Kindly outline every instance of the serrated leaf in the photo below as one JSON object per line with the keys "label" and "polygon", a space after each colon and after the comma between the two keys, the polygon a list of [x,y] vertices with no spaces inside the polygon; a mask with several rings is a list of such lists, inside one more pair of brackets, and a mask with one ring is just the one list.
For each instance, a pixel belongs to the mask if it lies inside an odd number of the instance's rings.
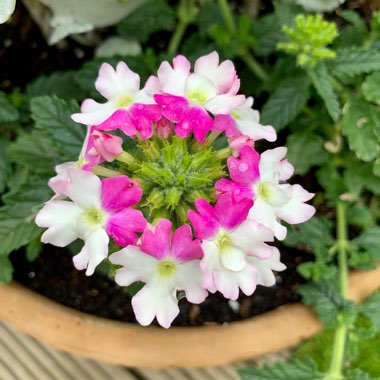
{"label": "serrated leaf", "polygon": [[51,192],[47,185],[47,179],[39,179],[32,179],[20,186],[20,188],[5,195],[3,198],[5,204],[0,210],[0,255],[6,255],[15,250],[28,243],[38,235],[40,230],[33,221],[38,209],[51,196]]}
{"label": "serrated leaf", "polygon": [[333,75],[338,76],[347,76],[351,77],[353,76],[371,72],[373,71],[380,70],[380,51],[372,49],[350,48],[352,49],[341,49],[337,51],[337,55],[335,60],[331,61],[329,66]]}
{"label": "serrated leaf", "polygon": [[337,168],[331,161],[327,161],[327,162],[323,164],[321,168],[317,172],[317,178],[319,183],[324,189],[324,195],[330,204],[335,204],[340,195],[347,191],[344,183],[343,178],[340,172]]}
{"label": "serrated leaf", "polygon": [[238,370],[242,380],[313,380],[324,379],[324,375],[317,370],[315,363],[311,360],[299,361],[301,360],[295,360],[284,363],[279,362],[272,366],[267,365],[260,368],[247,368]]}
{"label": "serrated leaf", "polygon": [[135,11],[123,20],[117,25],[117,30],[120,35],[130,37],[134,37],[138,39],[143,43],[146,43],[151,35],[156,32],[162,30],[170,30],[174,27],[175,21],[175,11],[169,6],[168,6],[164,0],[152,0]]}
{"label": "serrated leaf", "polygon": [[372,102],[378,105],[380,105],[380,72],[374,72],[366,77],[365,81],[362,84],[361,89],[362,87],[362,92],[367,101]]}
{"label": "serrated leaf", "polygon": [[46,95],[52,96],[55,95],[60,98],[66,100],[76,99],[77,100],[84,98],[85,96],[84,92],[80,91],[77,84],[74,79],[76,72],[72,71],[67,71],[63,72],[56,72],[49,75],[44,75],[39,77],[31,83],[27,85],[26,92],[26,97],[30,100],[35,97]]}
{"label": "serrated leaf", "polygon": [[265,104],[262,110],[261,117],[263,123],[272,125],[278,131],[282,129],[295,118],[305,105],[309,97],[310,79],[305,75],[300,75],[298,76],[289,78],[280,84]]}
{"label": "serrated leaf", "polygon": [[347,211],[347,219],[350,225],[355,225],[364,228],[373,226],[375,223],[374,214],[363,204],[356,202],[352,204],[348,204]]}
{"label": "serrated leaf", "polygon": [[37,129],[43,133],[50,139],[61,155],[62,160],[73,161],[77,159],[81,150],[84,140],[86,132],[86,127],[73,121],[70,116],[74,113],[79,112],[79,106],[74,102],[68,102],[57,97],[41,96],[43,97],[34,98],[31,102],[32,117],[36,124]]}
{"label": "serrated leaf", "polygon": [[355,304],[351,301],[344,299],[333,285],[326,281],[319,281],[317,282],[301,285],[299,292],[303,298],[304,303],[313,307],[319,318],[327,327],[334,327],[337,322],[338,315],[344,312],[349,317],[353,315],[355,308]]}
{"label": "serrated leaf", "polygon": [[380,227],[378,226],[373,226],[364,230],[361,235],[357,238],[353,240],[353,241],[365,250],[369,252],[370,254],[379,259],[380,259]]}
{"label": "serrated leaf", "polygon": [[371,106],[366,102],[359,98],[355,98],[346,104],[343,111],[342,126],[342,134],[348,138],[349,146],[351,150],[355,152],[356,155],[360,160],[368,162],[372,161],[377,157],[378,141],[375,130],[380,127],[378,125],[379,122],[374,113]]}
{"label": "serrated leaf", "polygon": [[326,108],[332,119],[336,122],[338,119],[341,111],[341,107],[339,103],[338,98],[335,92],[331,83],[331,78],[326,68],[325,62],[320,62],[317,66],[307,71],[309,76],[310,77],[314,87],[323,100],[325,104]]}
{"label": "serrated leaf", "polygon": [[377,378],[371,376],[367,373],[361,370],[356,368],[348,371],[345,376],[345,380],[379,380],[379,377],[375,377]]}
{"label": "serrated leaf", "polygon": [[296,174],[305,174],[312,166],[321,164],[327,159],[328,155],[323,146],[324,140],[318,135],[308,132],[292,133],[287,140],[288,153],[286,158],[294,165]]}
{"label": "serrated leaf", "polygon": [[351,24],[347,26],[341,30],[338,39],[338,46],[343,47],[362,46],[365,39],[368,33],[364,19],[360,15],[359,13],[349,10],[344,10],[339,12],[339,16]]}
{"label": "serrated leaf", "polygon": [[10,170],[8,161],[7,148],[7,144],[4,140],[0,140],[0,194],[4,191],[6,186],[8,177]]}
{"label": "serrated leaf", "polygon": [[371,321],[377,332],[380,332],[380,292],[377,292],[364,301],[360,307],[359,312],[363,314],[368,317]]}
{"label": "serrated leaf", "polygon": [[0,255],[0,284],[5,284],[9,283],[12,280],[13,268],[12,264],[8,258],[8,257]]}
{"label": "serrated leaf", "polygon": [[54,166],[61,162],[62,158],[58,153],[50,140],[43,134],[37,130],[33,130],[30,134],[21,135],[9,148],[9,158],[11,162],[21,165],[31,167],[34,173],[45,173],[49,175],[54,173]]}
{"label": "serrated leaf", "polygon": [[5,93],[0,91],[0,123],[3,123],[12,122],[18,119],[19,117],[19,113],[15,106],[9,101]]}

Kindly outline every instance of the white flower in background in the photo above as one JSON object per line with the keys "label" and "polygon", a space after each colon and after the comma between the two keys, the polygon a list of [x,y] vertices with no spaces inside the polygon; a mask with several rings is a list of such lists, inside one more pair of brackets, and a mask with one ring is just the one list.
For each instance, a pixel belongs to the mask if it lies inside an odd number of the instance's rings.
{"label": "white flower in background", "polygon": [[15,9],[16,1],[14,0],[1,0],[0,3],[0,24],[4,23],[9,20]]}

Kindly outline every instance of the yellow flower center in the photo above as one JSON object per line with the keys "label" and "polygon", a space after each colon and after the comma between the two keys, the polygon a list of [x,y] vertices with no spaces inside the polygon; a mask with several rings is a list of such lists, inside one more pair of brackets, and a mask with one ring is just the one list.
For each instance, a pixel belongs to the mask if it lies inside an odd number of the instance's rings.
{"label": "yellow flower center", "polygon": [[172,275],[175,271],[177,266],[176,263],[170,260],[163,260],[158,263],[158,272],[160,276],[164,277],[168,277]]}

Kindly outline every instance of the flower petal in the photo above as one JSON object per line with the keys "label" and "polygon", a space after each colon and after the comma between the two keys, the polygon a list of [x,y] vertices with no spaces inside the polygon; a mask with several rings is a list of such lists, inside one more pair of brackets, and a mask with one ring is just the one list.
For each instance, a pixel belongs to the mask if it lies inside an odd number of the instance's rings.
{"label": "flower petal", "polygon": [[222,252],[220,252],[220,256],[221,262],[224,268],[225,268],[232,271],[239,271],[243,269],[246,265],[247,264],[246,255],[243,251],[236,247],[232,246]]}
{"label": "flower petal", "polygon": [[236,182],[244,184],[254,184],[259,180],[261,171],[260,173],[259,169],[260,155],[252,148],[249,146],[243,146],[240,151],[240,160],[234,157],[230,157],[227,161],[228,166],[231,179]]}
{"label": "flower petal", "polygon": [[214,209],[207,201],[201,198],[197,198],[195,202],[195,207],[197,211],[189,210],[188,213],[188,217],[192,224],[195,232],[195,236],[199,239],[206,239],[214,236],[218,228],[219,223],[216,218]]}
{"label": "flower petal", "polygon": [[142,243],[141,246],[141,250],[146,253],[158,259],[168,256],[170,254],[171,238],[171,230],[172,224],[170,220],[164,219],[160,219],[156,226],[151,229],[146,229],[143,234],[141,238]]}
{"label": "flower petal", "polygon": [[182,226],[175,230],[172,237],[172,241],[171,256],[182,261],[187,261],[203,257],[203,252],[199,240],[193,240],[193,237],[190,226],[187,224]]}

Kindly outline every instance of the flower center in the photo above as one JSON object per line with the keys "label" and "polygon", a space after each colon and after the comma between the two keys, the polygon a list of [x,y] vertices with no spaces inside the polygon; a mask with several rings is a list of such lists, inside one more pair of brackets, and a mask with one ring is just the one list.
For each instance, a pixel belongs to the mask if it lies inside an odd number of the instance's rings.
{"label": "flower center", "polygon": [[176,270],[177,266],[177,265],[174,261],[168,260],[163,260],[158,263],[158,272],[161,277],[168,277],[173,275]]}
{"label": "flower center", "polygon": [[88,209],[84,212],[84,216],[87,223],[91,225],[96,226],[103,225],[105,221],[106,217],[105,213],[100,209],[95,207],[93,208]]}
{"label": "flower center", "polygon": [[259,197],[269,204],[274,207],[281,207],[289,201],[289,197],[287,193],[282,189],[280,187],[277,183],[268,181],[263,181],[258,184],[256,193],[257,193]]}
{"label": "flower center", "polygon": [[135,154],[139,160],[128,174],[134,177],[140,184],[143,190],[142,204],[145,208],[147,215],[153,224],[161,218],[167,218],[173,221],[176,227],[187,222],[187,212],[190,208],[194,208],[194,201],[198,198],[203,198],[212,203],[215,197],[215,191],[214,187],[215,181],[226,175],[223,161],[217,157],[216,152],[212,146],[206,144],[201,147],[191,138],[183,139],[173,134],[164,140],[154,136],[152,139],[138,142],[139,151]]}
{"label": "flower center", "polygon": [[221,254],[223,254],[229,251],[233,244],[232,243],[232,239],[230,235],[227,231],[220,231],[218,235],[215,240],[215,242],[218,247]]}
{"label": "flower center", "polygon": [[207,102],[208,98],[208,94],[203,93],[200,91],[193,91],[187,94],[188,99],[192,102],[190,103],[192,103],[196,105],[202,105]]}
{"label": "flower center", "polygon": [[134,100],[132,96],[126,95],[127,96],[123,96],[117,99],[117,103],[116,104],[118,108],[126,108],[133,103]]}

